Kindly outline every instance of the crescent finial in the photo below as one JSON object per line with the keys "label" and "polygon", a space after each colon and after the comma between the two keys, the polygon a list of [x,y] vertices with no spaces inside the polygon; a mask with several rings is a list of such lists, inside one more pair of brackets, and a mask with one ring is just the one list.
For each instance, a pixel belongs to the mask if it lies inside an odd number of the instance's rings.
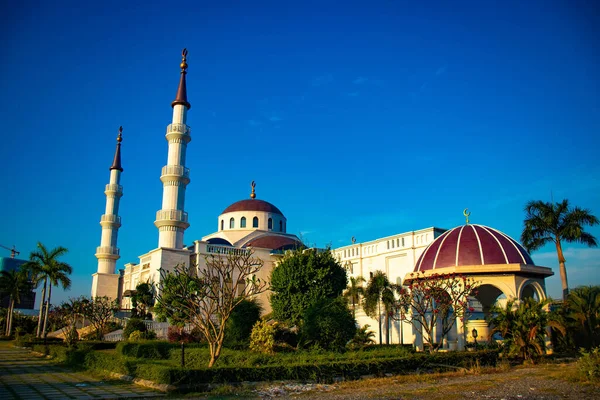
{"label": "crescent finial", "polygon": [[250,195],[250,196],[253,200],[256,196],[255,191],[256,184],[255,181],[252,181],[251,184],[252,191]]}
{"label": "crescent finial", "polygon": [[471,214],[472,213],[468,212],[468,208],[465,208],[463,212],[463,214],[466,218],[466,224],[469,224],[469,217]]}

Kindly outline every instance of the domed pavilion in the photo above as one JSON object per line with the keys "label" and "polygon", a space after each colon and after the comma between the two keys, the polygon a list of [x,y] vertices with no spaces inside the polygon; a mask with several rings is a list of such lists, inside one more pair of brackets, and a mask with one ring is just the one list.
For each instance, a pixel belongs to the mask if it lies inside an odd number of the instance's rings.
{"label": "domed pavilion", "polygon": [[[450,343],[455,339],[458,349],[464,348],[464,331],[468,331],[468,340],[472,340],[472,330],[476,329],[481,340],[488,340],[489,328],[485,318],[491,308],[497,301],[516,300],[532,297],[540,300],[546,299],[545,278],[554,275],[550,268],[535,265],[531,257],[519,243],[501,231],[487,226],[469,223],[467,217],[467,224],[448,230],[438,237],[425,249],[415,264],[414,273],[419,272],[418,276],[408,274],[405,279],[405,284],[415,279],[426,279],[435,274],[458,274],[472,278],[479,284],[478,293],[469,300],[476,310],[466,329],[459,318],[456,322],[456,332],[451,333],[447,339]],[[423,340],[417,336],[417,341]]]}

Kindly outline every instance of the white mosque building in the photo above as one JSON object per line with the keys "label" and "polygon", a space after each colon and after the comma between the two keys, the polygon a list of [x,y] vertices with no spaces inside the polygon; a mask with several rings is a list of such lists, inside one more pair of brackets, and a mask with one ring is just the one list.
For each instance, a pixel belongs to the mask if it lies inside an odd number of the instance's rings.
{"label": "white mosque building", "polygon": [[[172,122],[167,126],[168,156],[160,177],[163,184],[162,208],[157,211],[154,224],[158,229],[158,247],[138,257],[140,262],[125,264],[125,268],[117,272],[116,263],[120,256],[117,241],[121,220],[118,211],[123,189],[120,184],[122,128],[120,129],[109,181],[105,188],[106,208],[100,222],[102,229],[100,245],[96,250],[99,270],[93,275],[92,296],[106,296],[118,300],[124,310],[131,307],[129,296],[139,283],[160,281],[160,269],[171,270],[179,263],[204,269],[206,255],[224,254],[251,249],[264,263],[258,278],[266,280],[284,251],[303,245],[296,235],[287,233],[287,219],[277,206],[256,198],[255,185],[252,181],[250,197],[227,206],[217,218],[217,231],[194,241],[191,246],[184,246],[184,232],[189,227],[188,214],[185,210],[185,190],[190,181],[189,169],[185,167],[187,147],[191,140],[191,129],[187,124],[187,114],[191,107],[186,91],[187,52],[184,48],[182,55],[180,80],[175,99],[172,103],[173,113]],[[484,314],[498,298],[518,298],[529,297],[546,298],[544,279],[554,273],[548,268],[536,266],[531,258],[519,243],[501,232],[489,227],[469,223],[467,217],[467,224],[449,230],[433,227],[398,234],[358,244],[353,238],[351,245],[333,249],[334,254],[352,277],[363,277],[366,281],[376,271],[384,271],[391,282],[401,284],[410,279],[410,272],[423,271],[426,277],[435,273],[458,273],[471,276],[481,284],[477,297],[472,300]],[[423,339],[409,323],[394,322],[390,330],[391,343],[422,343]],[[482,320],[471,320],[468,327],[457,321],[455,329],[446,339],[457,344],[454,348],[464,348],[464,332],[470,332],[471,327],[477,327],[482,338],[488,325]],[[369,324],[378,339],[378,322],[358,310],[356,316],[359,325]],[[267,313],[271,310],[267,292],[258,297]]]}

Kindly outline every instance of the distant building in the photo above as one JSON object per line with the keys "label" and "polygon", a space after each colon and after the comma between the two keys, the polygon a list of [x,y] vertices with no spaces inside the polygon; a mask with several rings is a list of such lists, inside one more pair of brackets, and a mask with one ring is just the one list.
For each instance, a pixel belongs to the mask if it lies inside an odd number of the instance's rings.
{"label": "distant building", "polygon": [[[25,260],[14,258],[0,257],[0,271],[7,271],[18,270],[21,265],[27,262],[27,260]],[[35,303],[36,292],[32,289],[31,291],[21,296],[21,303],[16,303],[15,308],[18,309],[34,309]],[[1,298],[0,303],[0,307],[8,308],[10,300],[9,295],[0,294]]]}

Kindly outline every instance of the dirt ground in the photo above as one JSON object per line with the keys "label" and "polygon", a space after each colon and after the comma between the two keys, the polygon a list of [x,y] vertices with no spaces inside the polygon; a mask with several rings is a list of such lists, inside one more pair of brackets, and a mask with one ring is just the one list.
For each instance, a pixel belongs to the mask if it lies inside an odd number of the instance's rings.
{"label": "dirt ground", "polygon": [[310,399],[421,399],[444,400],[467,399],[527,400],[532,399],[570,399],[577,400],[600,399],[600,384],[579,383],[575,377],[575,363],[514,367],[508,370],[484,370],[473,372],[463,372],[436,374],[427,374],[365,379],[328,385],[287,383],[273,383],[254,388],[224,387],[207,396],[188,395],[184,398],[230,399],[235,398],[287,398]]}

